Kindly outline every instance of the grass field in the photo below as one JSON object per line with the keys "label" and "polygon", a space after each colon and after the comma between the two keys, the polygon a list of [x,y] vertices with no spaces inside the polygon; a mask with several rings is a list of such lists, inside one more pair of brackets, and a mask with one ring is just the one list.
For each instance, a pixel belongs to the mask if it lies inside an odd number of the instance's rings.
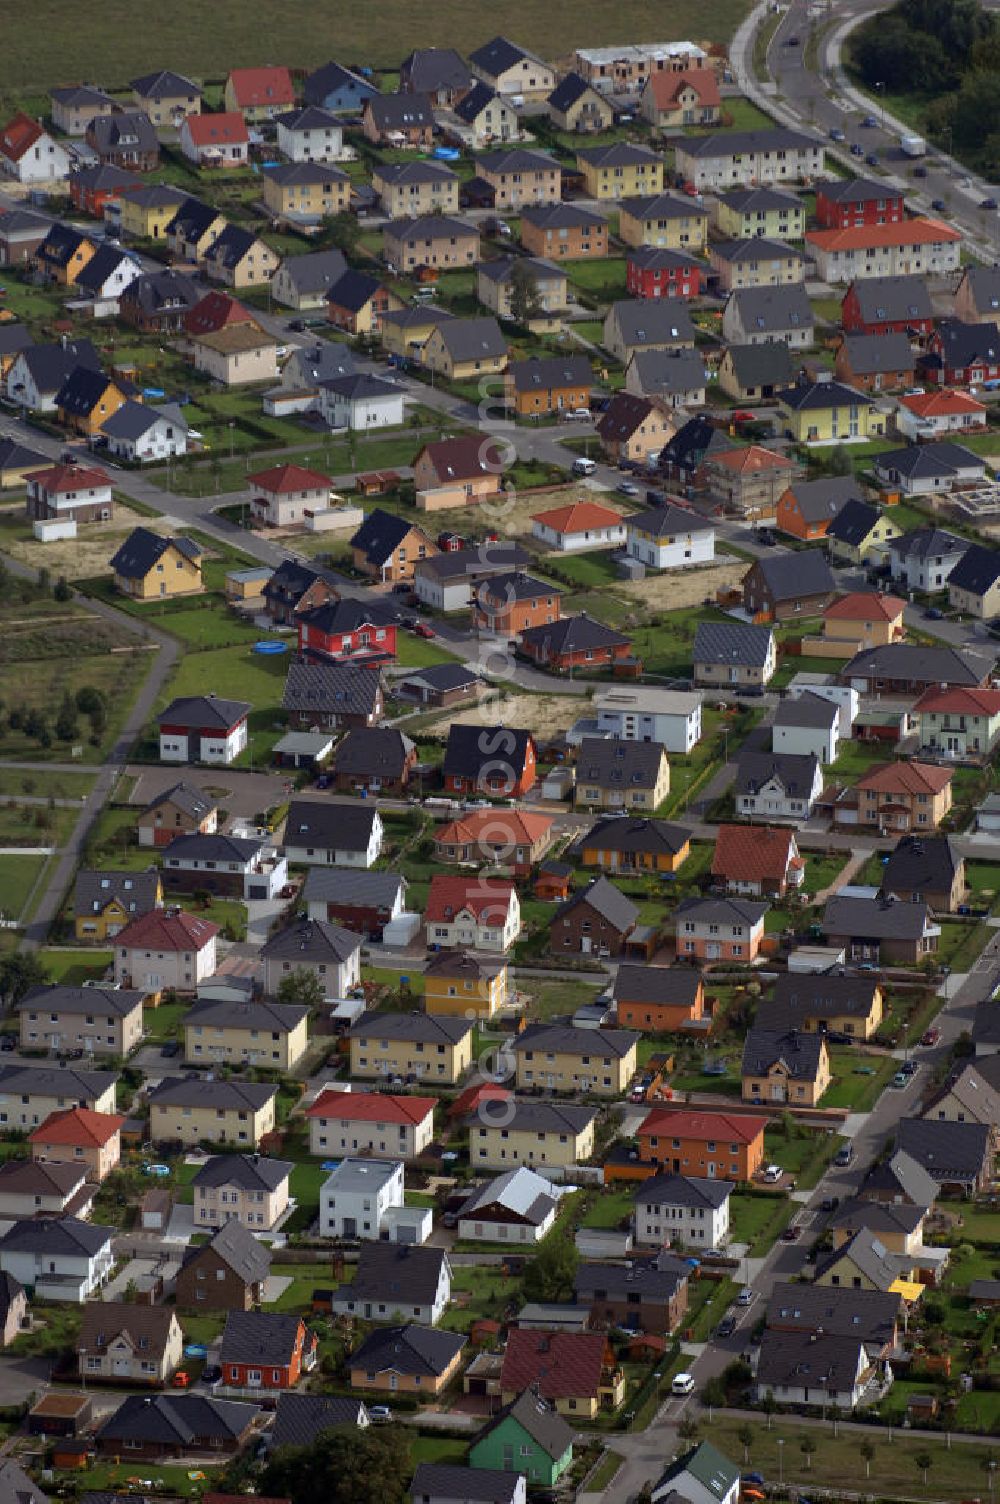
{"label": "grass field", "polygon": [[52,983],[80,986],[88,979],[101,979],[112,962],[113,956],[111,950],[89,949],[47,949],[39,954]]}
{"label": "grass field", "polygon": [[46,856],[5,856],[0,859],[0,916],[19,919],[23,906],[47,860]]}
{"label": "grass field", "polygon": [[[306,0],[285,0],[277,31],[272,33],[272,8],[225,0],[207,8],[198,0],[178,0],[167,10],[144,7],[141,28],[130,0],[111,0],[88,15],[86,27],[69,24],[63,0],[39,0],[30,17],[4,27],[5,107],[9,110],[14,93],[36,91],[66,79],[87,78],[119,89],[151,63],[196,76],[199,82],[224,76],[230,68],[278,61],[309,70],[334,57],[348,65],[367,64],[395,68],[411,48],[446,43],[466,54],[497,33],[497,15],[457,0],[442,0],[429,29],[427,14],[401,0],[389,0],[379,9],[377,28],[363,7],[326,9]],[[572,45],[596,45],[659,36],[664,28],[663,7],[655,0],[633,0],[626,13],[611,12],[594,1],[553,0],[547,5],[521,3],[504,13],[504,29],[524,46],[552,58],[565,57]],[[702,41],[728,39],[749,8],[739,0],[718,0],[708,9],[694,0],[674,0],[669,16],[669,34]]]}

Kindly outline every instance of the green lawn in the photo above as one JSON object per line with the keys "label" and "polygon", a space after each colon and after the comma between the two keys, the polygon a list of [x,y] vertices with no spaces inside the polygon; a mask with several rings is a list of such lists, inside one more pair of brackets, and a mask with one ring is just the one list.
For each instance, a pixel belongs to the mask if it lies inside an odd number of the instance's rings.
{"label": "green lawn", "polygon": [[91,949],[62,949],[51,948],[40,951],[39,956],[52,982],[65,985],[80,986],[85,980],[102,978],[112,963],[113,955],[111,950]]}
{"label": "green lawn", "polygon": [[802,1129],[793,1137],[786,1137],[781,1127],[773,1127],[765,1130],[765,1162],[779,1164],[794,1177],[798,1188],[809,1188],[817,1183],[828,1160],[836,1150],[836,1140],[817,1131]]}
{"label": "green lawn", "polygon": [[634,1201],[634,1187],[616,1191],[606,1190],[598,1193],[593,1197],[584,1214],[580,1225],[585,1228],[602,1229],[617,1229],[623,1220],[631,1217]]}
{"label": "green lawn", "polygon": [[966,882],[972,899],[977,903],[993,903],[1000,892],[1000,863],[980,861],[966,861]]}
{"label": "green lawn", "polygon": [[842,853],[835,853],[828,856],[815,853],[804,853],[805,863],[805,876],[802,891],[813,896],[827,887],[835,880],[846,864],[846,856]]}
{"label": "green lawn", "polygon": [[887,753],[885,748],[873,743],[867,743],[853,740],[842,744],[835,761],[829,765],[828,771],[831,777],[852,782],[863,776],[871,767],[891,761],[891,755]]}
{"label": "green lawn", "polygon": [[727,621],[725,615],[713,607],[699,605],[659,615],[654,625],[640,626],[631,632],[636,655],[642,659],[647,674],[675,677],[690,677],[693,645],[698,626],[701,621]]}
{"label": "green lawn", "polygon": [[969,922],[942,920],[940,937],[936,958],[940,966],[948,966],[953,972],[964,972],[970,968],[993,932],[985,925]]}
{"label": "green lawn", "polygon": [[287,663],[286,657],[265,657],[254,654],[246,646],[187,653],[180,660],[161,697],[161,708],[177,696],[223,693],[232,698],[249,702],[253,707],[249,719],[250,745],[235,763],[236,767],[262,766],[269,756],[271,747],[283,732],[285,718],[281,706]]}
{"label": "green lawn", "polygon": [[610,257],[604,260],[580,260],[567,263],[566,269],[571,285],[603,302],[609,302],[626,297],[626,261],[624,257]]}
{"label": "green lawn", "polygon": [[20,795],[36,798],[83,799],[93,788],[96,775],[92,773],[60,772],[49,770],[43,767],[30,771],[0,767],[0,795],[16,797]]}
{"label": "green lawn", "polygon": [[729,1199],[731,1241],[747,1243],[749,1256],[755,1257],[769,1250],[789,1223],[797,1208],[796,1203],[782,1193],[757,1194],[735,1191]]}
{"label": "green lawn", "polygon": [[48,859],[44,856],[7,856],[0,856],[0,917],[19,919],[23,911],[23,907]]}
{"label": "green lawn", "polygon": [[849,1047],[831,1046],[830,1050],[831,1068],[833,1079],[820,1104],[825,1108],[848,1108],[854,1112],[868,1112],[897,1070],[897,1062],[891,1057],[874,1055],[863,1056]]}

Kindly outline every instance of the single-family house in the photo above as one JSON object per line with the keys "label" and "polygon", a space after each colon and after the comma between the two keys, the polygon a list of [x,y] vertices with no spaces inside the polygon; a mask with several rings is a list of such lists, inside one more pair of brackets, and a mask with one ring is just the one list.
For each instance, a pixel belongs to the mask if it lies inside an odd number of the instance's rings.
{"label": "single-family house", "polygon": [[[143,995],[141,991],[117,987],[90,987],[57,984],[32,987],[15,1005],[22,1049],[49,1049],[60,1053],[78,1049],[86,1056],[105,1054],[126,1056],[141,1042],[143,1031]],[[126,905],[123,901],[120,925],[109,932],[116,936],[127,919]]]}
{"label": "single-family house", "polygon": [[310,1153],[327,1159],[333,1154],[360,1154],[374,1159],[411,1160],[421,1155],[433,1142],[435,1098],[411,1095],[398,1096],[362,1091],[343,1092],[325,1089],[305,1112],[309,1122]]}
{"label": "single-family house", "polygon": [[276,117],[276,139],[279,152],[292,163],[328,163],[340,161],[344,153],[342,124],[334,113],[320,106],[308,104],[301,108],[292,110]]}
{"label": "single-family house", "polygon": [[555,71],[534,54],[499,34],[469,54],[468,61],[472,75],[486,83],[499,94],[535,100],[545,98],[555,85]]}
{"label": "single-family house", "polygon": [[876,828],[883,832],[931,831],[937,827],[950,808],[952,801],[952,769],[938,765],[911,760],[873,766],[858,779],[853,790],[854,802],[846,807],[835,806],[835,822]]}
{"label": "single-family house", "polygon": [[561,198],[562,170],[557,160],[544,151],[523,147],[505,147],[478,157],[475,163],[479,180],[484,184],[493,208],[500,211],[519,210],[522,206],[558,204]]}
{"label": "single-family house", "polygon": [[477,268],[476,296],[480,304],[493,312],[500,318],[529,327],[537,320],[543,321],[565,310],[569,304],[567,273],[558,266],[544,259],[513,255],[480,262]]}
{"label": "single-family house", "polygon": [[846,664],[840,672],[841,682],[857,689],[860,693],[919,696],[928,688],[985,688],[991,676],[992,660],[948,646],[928,646],[904,643],[894,643],[884,647],[864,650]]}
{"label": "single-family house", "polygon": [[511,882],[495,878],[465,878],[436,873],[432,877],[426,901],[424,915],[428,948],[437,947],[446,949],[469,948],[486,952],[506,954],[521,930],[520,905],[515,887]]}
{"label": "single-family house", "polygon": [[140,464],[183,456],[187,452],[189,427],[181,408],[173,404],[152,406],[127,399],[101,426],[101,432],[107,440],[110,453],[131,463]]}
{"label": "single-family house", "polygon": [[784,552],[759,559],[752,564],[743,579],[743,604],[749,615],[756,620],[776,621],[819,614],[828,604],[837,587],[824,552],[817,548],[794,552]]}
{"label": "single-family house", "polygon": [[775,982],[772,999],[759,1005],[757,1019],[758,1026],[780,1033],[790,1031],[840,1035],[865,1041],[877,1033],[883,1018],[883,996],[880,984],[874,977],[827,974],[797,974],[789,972],[778,976]]}
{"label": "single-family house", "polygon": [[183,155],[198,167],[231,168],[245,166],[249,159],[249,134],[244,116],[238,111],[186,115],[178,131],[178,145]]}
{"label": "single-family house", "polygon": [[636,929],[639,916],[639,907],[604,877],[600,876],[574,892],[557,908],[549,933],[549,950],[552,955],[578,954],[612,957],[622,954]]}
{"label": "single-family house", "polygon": [[881,567],[889,562],[891,544],[901,536],[901,530],[888,509],[884,510],[853,496],[842,504],[833,518],[828,522],[825,533],[831,559],[843,563]]}
{"label": "single-family house", "polygon": [[297,1314],[239,1310],[228,1313],[222,1336],[219,1357],[224,1383],[230,1387],[271,1390],[290,1389],[317,1364],[318,1337]]}
{"label": "single-family house", "polygon": [[316,975],[324,986],[326,998],[344,998],[359,981],[361,941],[357,934],[333,923],[309,918],[299,920],[272,935],[260,951],[265,966],[264,979],[266,993],[276,995],[282,979],[303,968]]}
{"label": "single-family house", "polygon": [[834,373],[838,381],[866,392],[890,391],[911,385],[915,377],[915,355],[905,334],[892,333],[884,335],[845,334],[839,344],[835,358]]}
{"label": "single-family house", "polygon": [[503,1241],[526,1245],[536,1244],[551,1231],[556,1217],[558,1198],[553,1192],[552,1183],[527,1166],[521,1165],[474,1189],[457,1213],[458,1237],[468,1240],[494,1243]]}
{"label": "single-family house", "polygon": [[[369,1331],[358,1347],[351,1352],[348,1366],[351,1388],[357,1391],[385,1392],[420,1397],[440,1395],[459,1374],[467,1338],[462,1334],[411,1323]],[[435,1504],[441,1499],[441,1484],[446,1483],[445,1494],[468,1504],[478,1497],[473,1486],[463,1490],[457,1477],[450,1488],[440,1474],[470,1473],[470,1469],[438,1464],[418,1464],[411,1486],[412,1504],[420,1504],[425,1496],[433,1499]],[[497,1503],[491,1490],[492,1504]]]}
{"label": "single-family house", "polygon": [[792,1030],[781,1033],[754,1025],[745,1036],[741,1068],[741,1094],[743,1100],[759,1105],[778,1103],[811,1107],[817,1106],[832,1081],[830,1061],[825,1039],[821,1034]]}
{"label": "single-family house", "polygon": [[469,1122],[470,1144],[470,1161],[475,1168],[503,1170],[517,1164],[540,1165],[566,1168],[589,1159],[594,1151],[594,1127],[597,1115],[596,1109],[589,1106],[512,1098],[504,1100],[484,1100]]}
{"label": "single-family house", "polygon": [[846,896],[836,894],[827,899],[821,927],[829,945],[844,950],[849,961],[884,965],[916,965],[938,948],[941,927],[933,923],[926,902],[896,902],[890,899]]}
{"label": "single-family house", "polygon": [[391,220],[417,217],[427,214],[453,214],[459,209],[459,181],[455,173],[442,163],[430,161],[377,164],[372,173],[372,188],[378,202]]}
{"label": "single-family house", "polygon": [[177,910],[155,909],[130,921],[114,938],[114,970],[116,984],[156,995],[167,989],[189,993],[194,991],[198,983],[214,973],[216,966],[216,938],[220,928],[209,920]]}
{"label": "single-family house", "polygon": [[140,1394],[128,1396],[115,1413],[105,1420],[93,1443],[97,1453],[106,1458],[125,1455],[154,1462],[185,1457],[235,1455],[249,1444],[259,1416],[259,1409],[251,1404],[222,1400],[209,1395],[169,1393],[150,1396]]}
{"label": "single-family house", "polygon": [[573,1428],[554,1407],[528,1386],[511,1404],[505,1406],[489,1419],[470,1446],[468,1457],[470,1469],[477,1472],[501,1470],[508,1472],[516,1456],[519,1472],[536,1487],[552,1487],[572,1461],[573,1443]]}
{"label": "single-family house", "polygon": [[355,931],[371,940],[380,941],[386,926],[403,914],[408,883],[401,874],[382,870],[362,871],[356,868],[312,867],[307,872],[301,895],[309,919],[324,920]]}
{"label": "single-family house", "polygon": [[305,160],[294,161],[266,167],[263,171],[263,202],[272,215],[289,221],[291,225],[300,227],[319,224],[323,218],[346,212],[350,197],[350,180],[343,170],[326,162]]}
{"label": "single-family house", "polygon": [[549,117],[560,131],[582,134],[599,133],[610,129],[614,125],[615,113],[612,103],[577,72],[571,71],[562,77],[547,99]]}
{"label": "single-family house", "polygon": [[739,756],[734,791],[736,809],[739,814],[774,821],[790,821],[794,823],[808,819],[823,788],[823,776],[820,763],[815,753],[792,753],[743,748]]}
{"label": "single-family house", "polygon": [[901,838],[883,866],[880,892],[885,896],[912,901],[926,901],[934,911],[955,912],[965,895],[965,860],[955,849],[948,836],[905,835]]}
{"label": "single-family house", "polygon": [[969,546],[947,575],[949,603],[952,608],[981,620],[991,620],[1000,614],[1000,552],[976,544]]}
{"label": "single-family house", "polygon": [[807,378],[775,394],[780,420],[784,425],[786,434],[797,442],[812,445],[841,443],[877,437],[886,431],[886,418],[868,394],[836,380],[811,381]]}
{"label": "single-family house", "polygon": [[940,757],[979,761],[990,754],[1000,739],[1000,691],[970,687],[928,685],[912,708],[918,719],[919,749]]}
{"label": "single-family house", "polygon": [[709,562],[715,558],[715,526],[696,512],[666,502],[663,506],[651,507],[626,518],[626,553],[643,565],[657,569],[668,569]]}
{"label": "single-family house", "polygon": [[82,1305],[102,1287],[111,1275],[115,1261],[112,1249],[113,1228],[83,1221],[69,1216],[20,1219],[13,1222],[0,1238],[0,1273],[13,1277],[36,1299]]}
{"label": "single-family house", "polygon": [[676,957],[703,962],[724,961],[752,962],[758,954],[764,932],[764,918],[769,905],[740,898],[692,898],[683,899],[674,913]]}
{"label": "single-family house", "polygon": [[182,1361],[184,1338],[175,1310],[166,1307],[117,1301],[86,1304],[76,1344],[77,1359],[81,1378],[154,1386],[168,1382]]}
{"label": "single-family house", "polygon": [[[109,1111],[96,1111],[86,1107],[75,1106],[54,1109],[27,1134],[32,1161],[71,1163],[84,1169],[89,1182],[100,1184],[120,1162],[120,1135],[126,1119]],[[113,1091],[107,1099],[113,1104]]]}
{"label": "single-family house", "polygon": [[287,110],[295,103],[295,91],[289,69],[281,64],[233,69],[227,77],[224,89],[224,101],[227,109],[240,112],[248,124],[272,120],[283,111]]}
{"label": "single-family house", "polygon": [[687,69],[680,71],[656,71],[651,73],[643,86],[639,102],[639,114],[652,125],[661,129],[672,129],[677,127],[715,125],[721,121],[722,106],[717,75],[712,67]]}
{"label": "single-family house", "polygon": [[561,1414],[594,1419],[602,1409],[615,1410],[624,1396],[624,1373],[617,1367],[606,1335],[600,1332],[548,1331],[516,1327],[509,1331],[503,1355],[500,1383],[502,1403],[508,1404],[531,1386]]}
{"label": "single-family house", "polygon": [[451,1291],[451,1267],[445,1249],[381,1242],[363,1242],[353,1281],[334,1290],[332,1306],[334,1313],[380,1323],[398,1323],[405,1318],[422,1325],[436,1326],[448,1305]]}
{"label": "single-family house", "polygon": [[889,542],[889,566],[892,579],[904,583],[909,589],[931,594],[948,586],[951,574],[969,547],[967,540],[937,526],[927,526],[900,535]]}
{"label": "single-family house", "polygon": [[64,147],[38,121],[20,110],[0,130],[0,172],[28,185],[66,180],[70,170],[70,156]]}
{"label": "single-family house", "polygon": [[731,1182],[673,1173],[662,1173],[644,1180],[635,1192],[633,1216],[637,1243],[660,1248],[670,1245],[694,1249],[722,1249],[729,1239]]}
{"label": "single-family house", "polygon": [[387,1078],[400,1085],[409,1077],[455,1085],[471,1064],[472,1025],[466,1018],[368,1011],[352,1025],[350,1032],[351,1075],[372,1079]]}
{"label": "single-family house", "polygon": [[205,998],[196,1000],[183,1017],[185,1063],[257,1067],[285,1072],[293,1071],[302,1059],[308,1045],[307,1024],[309,1009],[301,1004],[282,1004],[265,1001],[232,1001]]}
{"label": "single-family house", "polygon": [[986,426],[987,407],[968,392],[946,389],[906,395],[898,399],[895,420],[897,431],[907,439],[914,442],[936,439],[957,433],[980,431]]}
{"label": "single-family house", "polygon": [[741,1113],[729,1113],[672,1107],[658,1107],[651,1111],[640,1126],[637,1134],[642,1159],[664,1171],[675,1174],[692,1174],[701,1178],[739,1183],[750,1182],[763,1165],[765,1156],[764,1133],[767,1122],[765,1118]]}
{"label": "single-family house", "polygon": [[302,91],[305,103],[322,107],[336,113],[359,114],[363,103],[378,91],[377,83],[353,71],[334,61],[330,61],[306,76],[303,82]]}
{"label": "single-family house", "polygon": [[835,760],[839,733],[839,707],[829,699],[807,693],[781,702],[775,712],[772,734],[772,749],[775,753],[814,756],[822,768]]}
{"label": "single-family house", "polygon": [[349,731],[335,750],[331,766],[335,785],[342,792],[367,792],[373,796],[404,795],[418,758],[416,745],[403,731],[389,727],[359,727]]}
{"label": "single-family house", "polygon": [[664,300],[634,299],[614,301],[605,317],[601,342],[603,347],[625,366],[634,353],[645,350],[671,350],[685,347],[694,349],[695,333],[690,314],[683,300],[671,299]]}
{"label": "single-family house", "polygon": [[606,1324],[622,1325],[626,1323],[644,1333],[666,1337],[681,1323],[687,1311],[689,1280],[692,1266],[667,1250],[651,1258],[633,1259],[630,1264],[586,1263],[579,1266],[574,1279],[574,1302],[589,1309],[591,1323],[598,1326]]}
{"label": "single-family house", "polygon": [[260,1241],[237,1219],[229,1218],[204,1244],[189,1246],[177,1276],[177,1304],[180,1308],[234,1311],[247,1311],[259,1304],[270,1267],[270,1253],[268,1247]]}
{"label": "single-family house", "polygon": [[796,283],[780,288],[766,286],[734,288],[727,297],[722,312],[722,333],[727,345],[765,345],[777,341],[792,349],[802,349],[812,344],[814,336],[814,315],[803,285]]}
{"label": "single-family house", "polygon": [[982,482],[986,475],[985,460],[962,445],[948,440],[937,440],[882,452],[873,458],[873,473],[891,502],[893,495],[911,496],[944,492]]}
{"label": "single-family house", "polygon": [[852,282],[841,303],[841,326],[847,333],[877,334],[902,333],[910,340],[930,335],[935,326],[935,315],[925,277],[914,272],[901,275],[861,277]]}
{"label": "single-family house", "polygon": [[761,690],[768,683],[776,668],[777,656],[774,634],[769,626],[735,622],[710,622],[700,621],[697,627],[693,648],[693,683],[704,687]]}
{"label": "single-family house", "polygon": [[255,1154],[223,1154],[210,1157],[198,1170],[193,1182],[195,1228],[218,1229],[233,1218],[252,1231],[270,1231],[282,1220],[289,1205],[289,1177],[294,1166],[290,1163]]}
{"label": "single-family house", "polygon": [[[271,294],[278,303],[300,312],[325,310],[327,292],[342,276],[347,267],[342,251],[331,249],[284,258],[271,280]],[[315,371],[318,378],[323,369],[322,357],[326,352],[326,345],[324,341],[316,349],[321,359],[314,361],[309,359],[311,352],[301,352],[308,362],[306,370]],[[281,370],[284,379],[289,368],[295,374],[298,360],[294,366],[287,362]],[[329,352],[340,357],[345,353],[342,347],[337,347]]]}
{"label": "single-family house", "polygon": [[660,819],[615,814],[602,816],[579,840],[575,853],[584,866],[594,866],[613,873],[660,873],[677,871],[690,853],[691,831]]}
{"label": "single-family house", "polygon": [[380,94],[369,97],[362,106],[361,117],[362,129],[367,140],[377,145],[399,148],[426,150],[432,145],[435,124],[431,101],[427,96],[410,93]]}
{"label": "single-family house", "polygon": [[704,1017],[705,1007],[704,983],[702,977],[689,968],[678,966],[647,966],[625,962],[618,966],[612,989],[617,1024],[621,1026],[659,1033],[681,1030],[688,1024],[695,1024]]}
{"label": "single-family house", "polygon": [[803,879],[804,865],[792,831],[769,825],[764,826],[724,824],[719,827],[711,868],[713,879],[727,894],[754,897],[783,897],[789,889],[800,887]]}
{"label": "single-family house", "polygon": [[187,115],[200,113],[202,104],[201,91],[191,79],[167,69],[161,69],[132,80],[130,86],[137,104],[148,116],[155,127],[177,127]]}
{"label": "single-family house", "polygon": [[590,1092],[596,1095],[621,1096],[635,1071],[638,1034],[622,1029],[583,1029],[556,1023],[531,1023],[513,1039],[511,1047],[516,1060],[518,1089],[541,1088],[548,1091]]}

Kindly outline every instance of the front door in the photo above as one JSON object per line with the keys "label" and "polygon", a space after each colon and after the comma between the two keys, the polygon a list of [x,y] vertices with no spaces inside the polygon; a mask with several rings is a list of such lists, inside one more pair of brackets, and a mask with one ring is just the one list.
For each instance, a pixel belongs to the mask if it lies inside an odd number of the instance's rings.
{"label": "front door", "polygon": [[355,1218],[349,1218],[345,1217],[343,1220],[343,1236],[346,1238],[354,1238],[357,1233],[357,1223]]}
{"label": "front door", "polygon": [[706,946],[706,959],[712,960],[720,958],[720,946],[718,942],[708,942]]}

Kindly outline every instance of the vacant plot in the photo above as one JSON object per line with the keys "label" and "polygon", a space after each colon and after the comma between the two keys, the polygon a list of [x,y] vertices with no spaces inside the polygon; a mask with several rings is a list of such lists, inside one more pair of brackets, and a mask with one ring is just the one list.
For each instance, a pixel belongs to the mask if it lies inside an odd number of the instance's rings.
{"label": "vacant plot", "polygon": [[713,565],[685,570],[672,569],[648,575],[645,579],[628,584],[625,588],[625,594],[650,609],[668,611],[699,605],[706,599],[713,598],[718,590],[735,588],[745,575],[747,567],[745,561],[735,559],[731,562],[719,562]]}
{"label": "vacant plot", "polygon": [[453,708],[423,726],[425,730],[446,735],[450,724],[499,725],[530,728],[537,739],[544,740],[568,729],[578,717],[587,713],[587,702],[575,696],[552,696],[502,692],[499,696],[486,701],[480,706],[469,706],[457,711]]}
{"label": "vacant plot", "polygon": [[79,580],[106,573],[109,559],[135,526],[141,525],[166,536],[172,529],[168,520],[139,513],[117,502],[112,521],[81,524],[77,538],[42,544],[36,540],[21,508],[5,508],[0,515],[0,549],[14,559],[36,568],[47,567],[54,579],[62,575],[71,580]]}
{"label": "vacant plot", "polygon": [[[69,24],[62,0],[38,0],[29,19],[4,27],[4,71],[6,92],[38,90],[66,77],[94,79],[106,87],[122,88],[155,57],[157,65],[212,79],[225,75],[230,68],[279,61],[308,70],[334,56],[348,64],[395,68],[411,48],[428,45],[427,15],[402,0],[384,0],[375,28],[365,7],[321,7],[308,0],[284,0],[279,45],[269,31],[274,12],[270,6],[225,0],[206,8],[200,0],[177,0],[167,11],[144,7],[141,28],[130,0],[109,0],[80,27]],[[555,0],[544,6],[519,0],[505,12],[504,26],[521,44],[551,58],[564,57],[570,45],[595,45],[661,35],[664,24],[662,7],[657,0],[633,0],[626,14],[591,1]],[[710,8],[691,0],[673,0],[669,20],[669,34],[704,41],[728,39],[749,8],[742,0],[716,0]],[[496,16],[459,0],[443,0],[434,13],[434,34],[465,54],[487,41],[496,31]]]}
{"label": "vacant plot", "polygon": [[0,859],[0,918],[19,919],[25,903],[47,860],[44,856],[5,856]]}
{"label": "vacant plot", "polygon": [[79,606],[67,604],[58,615],[38,610],[33,606],[0,611],[0,666],[62,658],[77,658],[105,654],[122,647],[132,650],[138,641],[137,636],[116,623],[100,620]]}

